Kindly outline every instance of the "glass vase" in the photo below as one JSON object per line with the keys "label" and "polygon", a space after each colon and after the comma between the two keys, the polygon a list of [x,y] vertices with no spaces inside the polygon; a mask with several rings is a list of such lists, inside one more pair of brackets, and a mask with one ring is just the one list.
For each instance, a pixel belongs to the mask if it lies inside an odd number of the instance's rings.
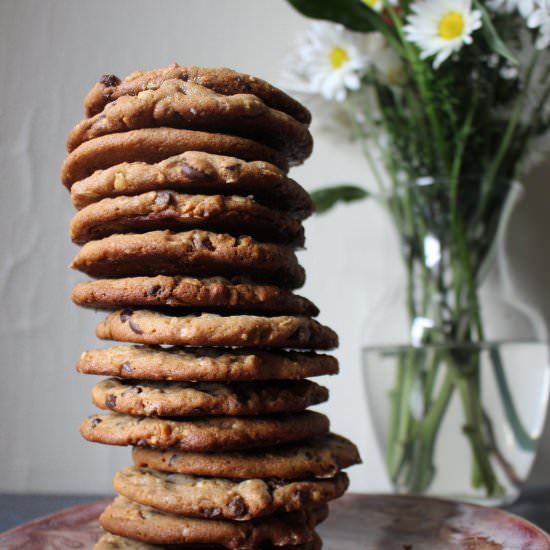
{"label": "glass vase", "polygon": [[494,505],[514,501],[534,462],[538,441],[544,425],[550,388],[550,373],[547,348],[536,313],[515,300],[495,275],[505,267],[499,248],[512,211],[522,193],[520,185],[500,183],[484,198],[483,217],[476,219],[481,189],[467,180],[460,188],[459,211],[453,213],[448,181],[425,178],[382,198],[396,225],[403,261],[403,270],[393,286],[386,287],[378,307],[370,313],[363,337],[363,371],[369,408],[390,480],[396,492],[448,497]]}

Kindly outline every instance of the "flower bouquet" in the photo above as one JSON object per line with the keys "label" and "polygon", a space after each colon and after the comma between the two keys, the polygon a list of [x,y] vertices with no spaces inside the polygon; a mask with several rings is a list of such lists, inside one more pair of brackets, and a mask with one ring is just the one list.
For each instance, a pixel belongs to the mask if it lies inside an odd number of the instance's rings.
{"label": "flower bouquet", "polygon": [[487,270],[499,229],[507,219],[514,182],[544,154],[550,144],[550,0],[288,0],[302,14],[318,20],[301,38],[286,74],[286,86],[301,94],[314,110],[319,106],[334,130],[336,122],[360,142],[376,186],[337,185],[313,193],[319,213],[342,201],[352,201],[374,196],[385,205],[398,232],[407,277],[405,303],[408,319],[408,341],[404,347],[390,352],[397,368],[390,394],[391,409],[385,449],[388,474],[397,489],[417,493],[428,492],[437,470],[434,458],[437,436],[454,395],[462,407],[461,434],[467,441],[471,456],[471,488],[494,502],[511,497],[505,485],[517,486],[520,481],[494,432],[499,429],[483,401],[482,362],[488,359],[508,434],[521,451],[534,453],[536,437],[523,423],[505,370],[501,347],[488,341],[480,305],[479,288]]}

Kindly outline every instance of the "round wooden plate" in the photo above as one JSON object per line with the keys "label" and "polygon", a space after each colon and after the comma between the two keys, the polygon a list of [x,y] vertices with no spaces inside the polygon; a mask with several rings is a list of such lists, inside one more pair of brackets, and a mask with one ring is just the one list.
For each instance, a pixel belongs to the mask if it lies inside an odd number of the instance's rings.
{"label": "round wooden plate", "polygon": [[[523,519],[499,510],[435,499],[387,495],[348,495],[332,505],[330,518],[319,529],[326,550],[550,550],[550,536],[537,527]],[[0,535],[0,550],[46,550],[91,549],[101,532],[97,522],[98,516],[110,501],[102,500],[70,508],[33,521]]]}

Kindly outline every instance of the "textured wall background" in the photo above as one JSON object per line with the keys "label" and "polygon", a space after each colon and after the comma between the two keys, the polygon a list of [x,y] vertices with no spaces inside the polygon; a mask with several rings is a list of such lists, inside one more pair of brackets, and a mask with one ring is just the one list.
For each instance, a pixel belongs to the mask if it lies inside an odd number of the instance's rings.
{"label": "textured wall background", "polygon": [[[78,434],[79,421],[94,410],[87,395],[94,379],[75,374],[74,363],[82,350],[98,345],[93,332],[98,316],[73,306],[69,299],[72,285],[83,277],[66,269],[75,251],[67,235],[72,206],[58,179],[66,135],[82,114],[81,100],[97,77],[106,72],[124,75],[139,67],[152,68],[175,62],[208,66],[228,66],[277,82],[284,58],[306,21],[291,10],[283,0],[95,0],[0,0],[0,491],[81,492],[108,492],[112,473],[129,462],[129,451],[85,443]],[[325,381],[331,390],[331,403],[321,408],[331,416],[334,429],[354,439],[360,445],[365,464],[352,470],[352,490],[383,490],[388,488],[369,422],[360,374],[359,347],[361,328],[389,275],[399,268],[394,238],[384,214],[372,203],[339,208],[333,214],[307,222],[308,250],[300,256],[310,276],[303,292],[322,308],[321,321],[331,324],[341,335],[341,376]],[[511,259],[513,285],[525,300],[539,305],[547,321],[550,317],[547,207],[550,197],[549,167],[543,167],[529,180],[527,196],[515,214],[506,248]],[[368,172],[356,148],[318,135],[313,158],[292,174],[309,190],[324,183],[343,180],[368,183]],[[550,457],[550,442],[548,436],[532,481],[550,481],[544,466]]]}

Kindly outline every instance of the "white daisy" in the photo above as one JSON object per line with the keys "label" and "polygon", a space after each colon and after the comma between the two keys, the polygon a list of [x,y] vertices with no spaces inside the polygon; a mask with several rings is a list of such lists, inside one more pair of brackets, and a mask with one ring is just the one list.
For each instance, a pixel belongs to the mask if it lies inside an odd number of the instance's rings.
{"label": "white daisy", "polygon": [[293,51],[285,61],[285,66],[277,85],[294,96],[305,104],[312,113],[312,130],[322,132],[332,137],[337,141],[350,141],[352,137],[352,122],[349,111],[344,103],[337,102],[333,100],[327,100],[318,93],[312,93],[311,86],[307,76],[300,70],[301,60],[297,51]]}
{"label": "white daisy", "polygon": [[[372,9],[379,12],[383,10],[384,6],[384,4],[383,0],[361,0],[362,2]],[[398,0],[389,0],[390,4],[393,6],[398,6]]]}
{"label": "white daisy", "polygon": [[325,99],[341,101],[345,99],[348,90],[356,90],[360,87],[361,73],[367,65],[367,60],[361,49],[363,34],[350,32],[340,25],[318,22],[314,22],[305,36],[304,42],[299,49],[299,64],[297,68],[305,77],[309,83],[309,92],[321,94]]}
{"label": "white daisy", "polygon": [[443,62],[455,52],[459,51],[464,44],[472,44],[472,33],[482,26],[482,13],[478,10],[472,10],[471,0],[415,0],[411,6],[411,13],[407,18],[407,24],[404,28],[408,40],[416,44],[421,49],[421,58],[424,59],[435,55],[433,66],[437,69]]}
{"label": "white daisy", "polygon": [[524,17],[526,18],[532,14],[535,9],[536,0],[489,0],[488,5],[492,10],[508,13],[510,13],[516,10]]}
{"label": "white daisy", "polygon": [[536,42],[536,47],[540,50],[546,49],[550,44],[550,0],[536,0],[536,7],[532,14],[528,18],[527,23],[530,28],[538,29],[538,34]]}

